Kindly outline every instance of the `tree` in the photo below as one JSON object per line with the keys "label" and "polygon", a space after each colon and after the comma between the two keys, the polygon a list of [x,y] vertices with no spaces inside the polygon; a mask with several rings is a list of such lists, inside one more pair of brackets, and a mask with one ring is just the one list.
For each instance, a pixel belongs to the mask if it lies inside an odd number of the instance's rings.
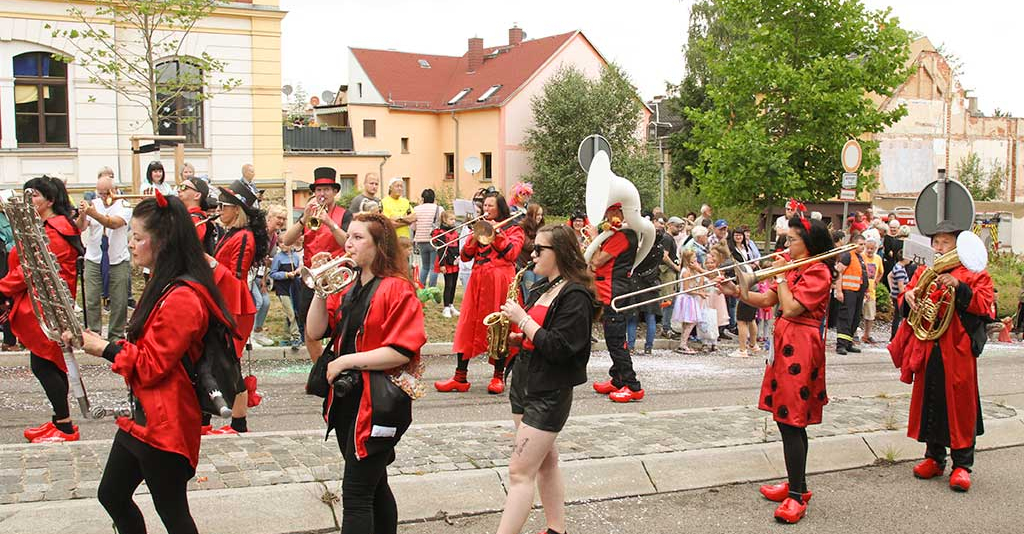
{"label": "tree", "polygon": [[[858,0],[716,0],[717,23],[728,38],[727,47],[711,35],[693,42],[694,53],[705,59],[709,83],[704,87],[712,104],[705,109],[688,107],[685,114],[693,123],[692,136],[686,145],[699,153],[698,162],[689,167],[702,191],[720,203],[756,207],[772,206],[791,196],[812,202],[836,196],[841,182],[840,150],[847,140],[883,130],[906,114],[905,108],[882,112],[870,99],[869,94],[888,96],[907,77],[904,67],[908,54],[909,38],[888,11],[867,11]],[[876,141],[862,140],[864,170],[871,170],[879,161]],[[864,171],[858,189],[869,188],[874,184]]]}
{"label": "tree", "polygon": [[998,161],[994,163],[993,168],[987,172],[983,167],[979,156],[972,152],[958,162],[956,170],[958,179],[968,190],[975,201],[997,200],[1001,197],[1003,180],[1006,174],[1006,169],[1000,165]]}
{"label": "tree", "polygon": [[642,105],[634,88],[621,70],[615,65],[607,65],[597,80],[592,80],[573,66],[562,67],[545,85],[541,94],[534,97],[531,104],[535,125],[528,130],[525,145],[530,152],[532,170],[524,179],[533,182],[536,197],[552,214],[565,215],[583,207],[586,176],[577,163],[577,151],[580,143],[586,136],[596,133],[606,137],[612,149],[612,169],[619,175],[631,180],[640,192],[642,205],[649,206],[656,202],[659,177],[657,157],[636,135],[642,116]]}
{"label": "tree", "polygon": [[311,121],[311,117],[306,113],[306,107],[308,104],[308,95],[301,84],[297,84],[293,93],[289,99],[286,116],[285,124],[305,126]]}
{"label": "tree", "polygon": [[[209,86],[213,76],[224,72],[226,64],[204,51],[198,56],[181,57],[182,46],[198,21],[210,15],[222,1],[218,0],[94,0],[95,8],[88,11],[73,5],[66,10],[76,23],[76,28],[57,28],[47,25],[53,36],[65,38],[78,51],[75,57],[56,55],[64,62],[75,62],[89,72],[89,81],[118,94],[127,100],[144,108],[153,133],[160,132],[160,124],[186,123],[195,119],[177,109],[181,97],[186,96],[195,106],[212,97],[212,93],[201,89]],[[242,83],[235,78],[222,78],[219,83],[225,93]],[[117,29],[116,38],[98,23],[97,19],[107,19],[110,26]],[[177,61],[166,62],[167,57]]]}

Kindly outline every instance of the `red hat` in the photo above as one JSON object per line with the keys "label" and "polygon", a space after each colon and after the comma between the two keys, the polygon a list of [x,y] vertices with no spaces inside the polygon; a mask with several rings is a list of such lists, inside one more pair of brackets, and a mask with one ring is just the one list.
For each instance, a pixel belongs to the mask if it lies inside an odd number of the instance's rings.
{"label": "red hat", "polygon": [[317,186],[326,185],[332,186],[336,191],[340,191],[340,185],[336,179],[337,174],[334,168],[327,167],[319,167],[314,170],[314,181],[310,186],[310,190],[313,191]]}

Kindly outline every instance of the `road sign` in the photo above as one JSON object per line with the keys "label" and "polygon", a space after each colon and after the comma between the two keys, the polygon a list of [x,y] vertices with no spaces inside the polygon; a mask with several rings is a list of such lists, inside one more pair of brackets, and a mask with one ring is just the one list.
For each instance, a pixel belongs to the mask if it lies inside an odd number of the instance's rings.
{"label": "road sign", "polygon": [[847,172],[842,174],[842,188],[847,189],[855,189],[857,185],[858,178],[858,174],[855,172]]}
{"label": "road sign", "polygon": [[856,172],[860,167],[862,159],[862,151],[858,141],[853,138],[845,143],[841,153],[841,158],[844,169],[848,172]]}
{"label": "road sign", "polygon": [[597,134],[593,134],[583,139],[580,144],[578,150],[578,161],[585,173],[589,171],[589,167],[594,156],[599,151],[605,151],[610,160],[612,155],[609,142],[603,137]]}
{"label": "road sign", "polygon": [[963,230],[970,229],[974,222],[975,212],[974,202],[969,190],[959,182],[954,180],[938,180],[930,183],[920,192],[915,205],[915,222],[920,232],[925,235],[931,235],[937,227],[939,220],[939,203],[940,193],[939,188],[945,186],[942,192],[944,203],[942,219],[951,221],[959,229]]}
{"label": "road sign", "polygon": [[856,189],[849,189],[845,188],[841,190],[840,196],[840,200],[847,201],[852,201],[856,199]]}

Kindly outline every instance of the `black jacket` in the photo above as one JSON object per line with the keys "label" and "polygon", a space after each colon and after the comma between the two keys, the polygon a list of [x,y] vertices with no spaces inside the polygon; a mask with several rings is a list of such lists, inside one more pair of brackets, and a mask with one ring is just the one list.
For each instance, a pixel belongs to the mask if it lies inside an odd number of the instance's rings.
{"label": "black jacket", "polygon": [[[595,304],[594,298],[585,286],[567,280],[566,285],[551,303],[542,326],[536,333],[532,342],[535,347],[529,359],[527,390],[532,391],[548,391],[576,386],[587,381],[587,366],[591,351],[591,335]],[[538,290],[532,291],[527,301],[527,308],[538,300],[542,294],[540,290],[545,285],[538,280]]]}

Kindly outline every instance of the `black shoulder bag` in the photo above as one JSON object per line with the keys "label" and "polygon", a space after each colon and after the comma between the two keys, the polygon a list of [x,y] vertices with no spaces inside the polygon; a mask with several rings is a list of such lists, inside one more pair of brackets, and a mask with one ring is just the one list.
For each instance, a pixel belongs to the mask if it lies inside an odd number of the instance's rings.
{"label": "black shoulder bag", "polygon": [[[337,324],[326,347],[320,357],[313,364],[307,377],[306,390],[307,394],[325,398],[331,394],[332,386],[327,382],[326,372],[328,364],[338,357],[334,348],[337,344],[338,339],[346,332],[351,320],[357,320],[361,323],[365,321],[365,312],[369,310],[369,305],[364,310],[363,314],[356,319],[349,312],[353,305],[355,296],[351,290],[343,299],[342,307],[342,318]],[[361,290],[369,292],[366,297],[368,305],[372,300],[373,296],[380,282],[380,278],[375,277],[370,284]]]}

